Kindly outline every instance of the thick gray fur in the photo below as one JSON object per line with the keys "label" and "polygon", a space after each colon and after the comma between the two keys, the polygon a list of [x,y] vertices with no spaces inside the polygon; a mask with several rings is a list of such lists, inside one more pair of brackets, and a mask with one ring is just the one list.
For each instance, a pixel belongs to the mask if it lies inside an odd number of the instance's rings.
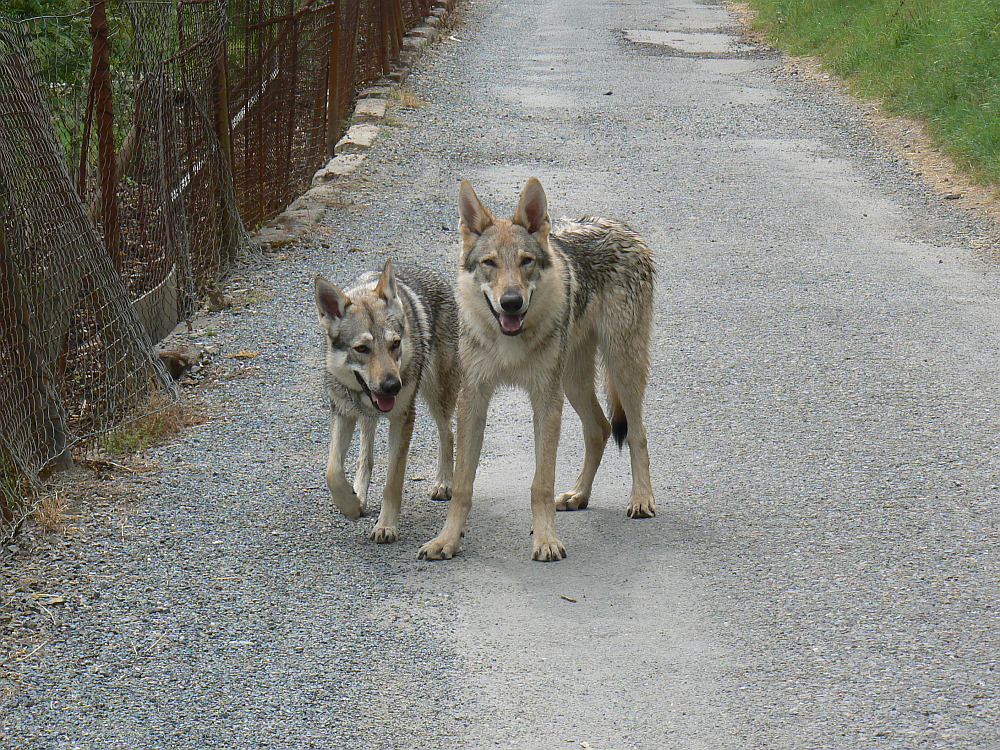
{"label": "thick gray fur", "polygon": [[[430,492],[433,499],[446,500],[451,497],[453,469],[453,436],[451,421],[460,381],[457,346],[458,322],[454,294],[446,279],[431,271],[414,265],[395,270],[388,261],[383,272],[369,272],[357,278],[343,292],[321,276],[316,279],[317,303],[320,323],[326,334],[325,389],[331,405],[331,439],[326,478],[333,502],[349,518],[359,518],[365,511],[373,461],[374,438],[378,418],[389,419],[389,464],[382,508],[371,537],[378,542],[392,542],[399,537],[398,521],[406,462],[415,413],[415,399],[418,394],[426,402],[439,430],[438,474]],[[353,486],[348,483],[344,470],[345,458],[356,425],[360,422],[361,442]]]}

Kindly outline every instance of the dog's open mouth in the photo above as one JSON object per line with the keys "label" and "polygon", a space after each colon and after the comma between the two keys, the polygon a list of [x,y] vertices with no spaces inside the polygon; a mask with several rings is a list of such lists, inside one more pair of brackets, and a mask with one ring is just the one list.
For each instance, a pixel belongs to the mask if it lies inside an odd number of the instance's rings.
{"label": "dog's open mouth", "polygon": [[488,296],[484,291],[484,296],[487,302],[488,307],[500,325],[502,331],[505,335],[512,336],[520,334],[522,330],[523,321],[525,313],[512,314],[504,312],[497,312],[493,306]]}
{"label": "dog's open mouth", "polygon": [[378,410],[383,412],[387,412],[391,411],[395,403],[395,397],[382,395],[371,391],[359,373],[355,371],[356,378],[364,391],[369,397]]}

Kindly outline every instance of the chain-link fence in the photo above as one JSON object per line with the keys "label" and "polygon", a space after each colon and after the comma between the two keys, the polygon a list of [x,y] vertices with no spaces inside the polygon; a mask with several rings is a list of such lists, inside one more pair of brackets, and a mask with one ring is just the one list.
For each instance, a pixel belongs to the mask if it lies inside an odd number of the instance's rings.
{"label": "chain-link fence", "polygon": [[73,0],[48,0],[46,14],[23,18],[0,9],[0,480],[0,541],[12,535],[30,510],[31,487],[50,470],[67,466],[75,445],[149,409],[151,395],[173,387],[151,349],[237,261],[254,253],[248,233],[276,215],[308,186],[314,172],[332,152],[358,87],[387,72],[400,50],[405,29],[429,13],[435,0],[130,0],[81,5]]}

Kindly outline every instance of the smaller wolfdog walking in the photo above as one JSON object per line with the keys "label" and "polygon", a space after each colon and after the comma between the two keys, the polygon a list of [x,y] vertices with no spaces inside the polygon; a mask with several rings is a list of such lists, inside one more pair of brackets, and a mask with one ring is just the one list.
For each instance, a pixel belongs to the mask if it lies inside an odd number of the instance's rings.
{"label": "smaller wolfdog walking", "polygon": [[[642,403],[648,375],[650,334],[655,273],[652,252],[631,229],[613,220],[589,218],[551,225],[541,183],[534,177],[527,182],[512,220],[496,219],[480,201],[469,182],[463,180],[459,194],[461,248],[458,277],[458,301],[461,330],[459,348],[463,372],[457,412],[457,452],[453,494],[443,531],[419,550],[420,559],[450,558],[457,552],[470,508],[475,474],[481,453],[488,405],[498,385],[518,385],[528,392],[533,409],[536,472],[531,487],[534,560],[553,561],[565,557],[566,551],[555,535],[555,511],[586,508],[608,437],[613,434],[620,447],[627,438],[631,456],[632,488],[625,512],[633,519],[655,515]],[[564,393],[581,418],[586,458],[574,487],[554,499],[555,462]],[[596,354],[603,360],[611,422],[606,418],[595,393]]]}
{"label": "smaller wolfdog walking", "polygon": [[[415,397],[419,391],[439,429],[438,475],[430,493],[433,499],[444,500],[451,498],[453,470],[453,435],[450,422],[460,381],[457,348],[457,315],[454,295],[447,281],[429,270],[417,267],[400,268],[398,276],[389,260],[380,274],[376,271],[359,276],[344,292],[321,276],[316,276],[315,287],[319,321],[326,334],[325,388],[331,404],[331,442],[325,479],[335,505],[349,518],[356,519],[364,514],[373,463],[374,437],[378,418],[389,418],[389,461],[381,511],[370,538],[379,543],[395,541],[399,536],[398,524],[406,462],[415,417]],[[344,462],[357,422],[361,424],[361,441],[353,489],[345,476]]]}

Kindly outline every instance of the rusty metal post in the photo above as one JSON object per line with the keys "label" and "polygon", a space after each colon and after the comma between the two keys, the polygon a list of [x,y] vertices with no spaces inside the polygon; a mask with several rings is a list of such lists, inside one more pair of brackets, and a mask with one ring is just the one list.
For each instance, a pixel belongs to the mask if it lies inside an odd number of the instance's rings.
{"label": "rusty metal post", "polygon": [[333,0],[333,7],[334,20],[331,38],[331,47],[329,57],[329,75],[327,96],[326,151],[328,157],[333,158],[335,146],[341,134],[340,117],[339,117],[342,82],[341,59],[341,41],[343,22],[341,0]]}
{"label": "rusty metal post", "polygon": [[[287,23],[290,28],[283,45],[287,50],[285,66],[288,72],[288,88],[285,93],[287,104],[285,119],[285,129],[282,146],[283,162],[280,172],[281,184],[281,194],[278,203],[274,208],[275,213],[297,196],[293,194],[292,176],[293,172],[292,163],[294,134],[299,120],[298,92],[300,84],[301,66],[300,34],[301,30],[300,14],[292,12]],[[290,9],[294,10],[294,5],[290,3]]]}
{"label": "rusty metal post", "polygon": [[349,42],[349,46],[346,71],[346,86],[341,101],[341,120],[345,120],[347,110],[353,95],[354,88],[357,82],[358,72],[358,40],[360,16],[359,0],[350,0],[354,8],[349,13],[349,17],[347,29]]}
{"label": "rusty metal post", "polygon": [[[212,52],[213,56],[211,76],[210,80],[215,133],[222,155],[225,169],[218,176],[219,181],[228,181],[232,183],[234,171],[230,109],[230,97],[228,73],[228,58],[224,19],[219,19],[217,34],[217,42]],[[238,217],[234,215],[234,209],[227,197],[232,193],[228,186],[216,185],[215,208],[218,212],[220,248],[229,261],[235,260],[239,248]]]}
{"label": "rusty metal post", "polygon": [[391,53],[392,60],[398,60],[402,49],[402,41],[406,32],[406,23],[405,16],[402,4],[402,0],[388,0],[392,14]]}
{"label": "rusty metal post", "polygon": [[110,43],[104,0],[97,0],[91,7],[91,19],[90,30],[94,47],[93,63],[90,82],[93,94],[93,103],[96,113],[101,199],[101,214],[105,247],[116,269],[121,271],[120,235],[116,189],[116,158],[113,127],[112,93],[110,67]]}
{"label": "rusty metal post", "polygon": [[[347,52],[346,59],[341,60],[343,66],[338,73],[339,81],[334,122],[339,135],[346,115],[346,111],[352,97],[357,75],[357,57],[359,14],[359,0],[347,0],[347,5],[341,18],[343,25],[340,30],[341,49],[346,45]],[[330,152],[332,156],[336,140],[330,146]]]}
{"label": "rusty metal post", "polygon": [[390,43],[390,27],[392,16],[390,4],[394,0],[379,0],[371,5],[377,19],[375,33],[377,44],[377,58],[382,75],[388,73],[391,58]]}

